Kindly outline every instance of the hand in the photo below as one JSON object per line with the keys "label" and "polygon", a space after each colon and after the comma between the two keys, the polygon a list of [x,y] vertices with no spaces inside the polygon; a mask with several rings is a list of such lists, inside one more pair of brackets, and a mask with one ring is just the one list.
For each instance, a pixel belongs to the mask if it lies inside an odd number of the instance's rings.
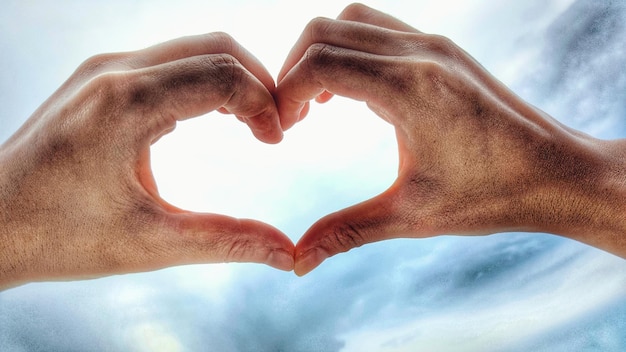
{"label": "hand", "polygon": [[232,261],[265,263],[283,270],[293,269],[293,244],[282,232],[268,225],[253,220],[241,220],[214,214],[199,214],[177,209],[160,198],[150,168],[149,147],[161,136],[173,130],[177,121],[209,112],[216,109],[234,114],[248,125],[256,137],[265,142],[276,143],[283,137],[273,96],[274,82],[270,75],[256,59],[227,35],[216,33],[179,39],[136,52],[101,55],[86,61],[60,89],[36,111],[24,126],[3,145],[0,151],[0,288],[37,280],[70,279],[151,270],[179,264]]}
{"label": "hand", "polygon": [[379,116],[395,126],[399,152],[399,168],[397,180],[388,190],[374,198],[321,219],[310,228],[296,245],[295,270],[298,275],[306,274],[328,257],[371,242],[400,237],[424,237],[445,234],[486,234],[508,231],[540,231],[571,237],[626,257],[626,173],[624,141],[600,141],[566,127],[522,100],[494,78],[466,53],[446,38],[425,34],[387,15],[361,5],[351,5],[335,20],[316,18],[307,27],[287,58],[279,76],[276,97],[283,129],[289,128],[306,115],[310,98],[324,103],[335,94],[363,101]]}

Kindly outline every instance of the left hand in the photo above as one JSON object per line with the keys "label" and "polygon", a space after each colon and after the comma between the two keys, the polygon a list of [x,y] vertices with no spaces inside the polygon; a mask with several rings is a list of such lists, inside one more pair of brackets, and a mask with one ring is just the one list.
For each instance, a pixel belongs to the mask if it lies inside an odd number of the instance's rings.
{"label": "left hand", "polygon": [[[283,128],[289,128],[306,115],[309,100],[326,101],[335,94],[366,102],[371,110],[395,127],[399,158],[398,178],[387,190],[376,197],[326,216],[310,227],[296,245],[295,273],[302,276],[331,256],[368,243],[395,238],[419,238],[445,234],[476,235],[515,231],[552,233],[568,237],[626,257],[626,227],[624,141],[602,141],[565,126],[520,98],[490,74],[462,49],[446,38],[424,33],[388,15],[359,4],[346,7],[337,20],[319,18],[311,21],[285,61],[275,94]],[[351,133],[358,133],[357,125]]]}

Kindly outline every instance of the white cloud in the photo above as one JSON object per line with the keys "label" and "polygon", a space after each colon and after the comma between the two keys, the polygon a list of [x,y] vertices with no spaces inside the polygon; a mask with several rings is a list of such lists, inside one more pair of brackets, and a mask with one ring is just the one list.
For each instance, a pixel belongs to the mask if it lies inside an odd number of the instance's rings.
{"label": "white cloud", "polygon": [[[609,262],[599,253],[587,253],[568,259],[572,255],[568,247],[549,252],[550,258],[540,258],[508,272],[504,280],[519,281],[520,277],[529,279],[529,283],[522,286],[519,291],[512,291],[510,285],[486,285],[476,289],[481,298],[469,297],[455,305],[438,309],[412,319],[408,318],[385,329],[377,326],[344,334],[346,344],[344,352],[370,350],[391,352],[425,350],[450,351],[515,351],[522,345],[554,329],[591,314],[600,306],[611,304],[626,298],[626,293],[623,289],[626,285],[626,270],[618,257]],[[567,260],[566,268],[555,270],[544,276],[537,276],[538,270],[558,263]],[[616,271],[623,274],[606,276],[606,273]],[[563,272],[568,272],[568,277],[561,277]],[[580,285],[586,281],[588,285]],[[497,301],[491,300],[492,295]]]}

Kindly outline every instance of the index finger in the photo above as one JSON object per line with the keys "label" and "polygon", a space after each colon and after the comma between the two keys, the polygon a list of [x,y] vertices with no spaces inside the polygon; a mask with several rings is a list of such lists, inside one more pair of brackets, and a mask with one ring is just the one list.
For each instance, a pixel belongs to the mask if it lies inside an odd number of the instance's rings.
{"label": "index finger", "polygon": [[[264,86],[269,94],[263,94],[271,97],[271,93],[275,90],[274,80],[267,70],[258,59],[242,46],[228,34],[223,32],[216,32],[207,34],[179,38],[166,42],[132,53],[130,61],[135,68],[142,68],[155,67],[167,64],[204,57],[208,55],[221,55],[226,54],[233,58],[252,76],[242,82],[251,82],[256,80]],[[216,108],[220,111],[234,114],[243,122],[247,124],[258,139],[265,142],[274,143],[280,140],[282,135],[278,117],[273,106],[271,110],[275,113],[266,113],[267,105],[251,105],[252,99],[240,99],[246,96],[253,97],[256,93],[256,84],[252,84],[255,89],[248,92],[239,92],[237,96],[242,105],[232,103],[228,106],[223,106]],[[254,112],[260,106],[264,107],[258,114],[247,115],[246,113]]]}
{"label": "index finger", "polygon": [[362,4],[355,3],[346,7],[336,19],[343,20],[361,22],[393,30],[414,33],[421,33],[419,30],[392,16]]}
{"label": "index finger", "polygon": [[412,89],[409,73],[411,61],[405,60],[400,60],[395,56],[381,55],[325,44],[317,43],[310,46],[303,57],[286,75],[278,85],[274,96],[278,109],[281,125],[284,130],[288,129],[303,117],[303,109],[307,102],[326,91],[360,101],[365,101],[372,110],[388,121],[389,115],[397,115],[395,108],[400,108],[403,94],[396,94],[400,92],[405,93]]}
{"label": "index finger", "polygon": [[205,34],[185,37],[176,39],[159,44],[131,53],[131,65],[135,68],[149,67],[190,57],[214,54],[229,54],[235,58],[251,73],[271,92],[275,86],[273,78],[267,70],[258,59],[241,45],[227,33],[219,32]]}
{"label": "index finger", "polygon": [[[346,32],[350,29],[343,30],[337,27],[337,23],[331,24],[332,28],[328,28],[328,36],[315,29],[320,27],[314,23],[324,21],[323,17],[311,21],[289,53],[278,76],[277,82],[280,82],[289,71],[300,59],[304,54],[310,45],[317,43],[322,43],[341,46],[353,49],[363,50],[363,47],[356,47],[347,45],[348,42],[355,42],[346,37]],[[384,13],[361,4],[352,4],[345,8],[337,18],[340,21],[358,22],[362,24],[366,24],[371,26],[369,35],[378,27],[389,30],[402,32],[415,33],[421,33],[420,31],[397,19]],[[354,27],[346,22],[345,27]]]}

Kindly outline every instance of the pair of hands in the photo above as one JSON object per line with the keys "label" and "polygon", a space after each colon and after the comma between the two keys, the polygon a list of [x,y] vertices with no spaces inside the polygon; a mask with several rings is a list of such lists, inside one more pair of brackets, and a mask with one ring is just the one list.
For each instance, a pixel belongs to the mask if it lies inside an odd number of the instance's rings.
{"label": "pair of hands", "polygon": [[[399,237],[424,237],[445,234],[486,234],[507,231],[543,231],[571,237],[625,256],[624,143],[600,141],[567,128],[520,99],[486,72],[476,61],[447,39],[423,33],[381,12],[357,4],[347,7],[336,20],[319,18],[310,22],[288,56],[276,84],[260,62],[226,34],[218,33],[179,39],[135,52],[100,55],[87,60],[49,100],[3,145],[0,154],[0,288],[38,280],[73,279],[151,270],[179,264],[222,262],[259,262],[303,275],[333,255],[367,243]],[[176,122],[215,110],[233,114],[248,125],[256,138],[268,143],[280,142],[283,132],[305,117],[310,99],[325,102],[335,94],[366,102],[373,112],[395,126],[399,150],[398,178],[390,188],[375,198],[322,218],[306,232],[296,246],[278,229],[258,221],[184,211],[169,204],[159,197],[150,166],[149,146],[175,127]]]}

